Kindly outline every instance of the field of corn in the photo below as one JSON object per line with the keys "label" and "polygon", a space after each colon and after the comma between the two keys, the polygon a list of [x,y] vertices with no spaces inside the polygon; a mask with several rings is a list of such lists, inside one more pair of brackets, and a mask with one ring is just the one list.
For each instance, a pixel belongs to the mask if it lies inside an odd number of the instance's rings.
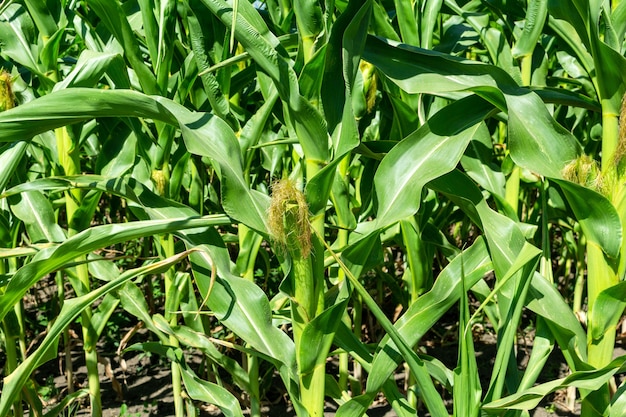
{"label": "field of corn", "polygon": [[[395,416],[533,416],[539,406],[586,417],[626,416],[622,318],[626,304],[626,112],[621,105],[626,88],[626,0],[79,0],[1,0],[0,17],[0,417],[103,415],[103,390],[115,382],[99,363],[121,365],[125,358],[145,357],[167,371],[165,385],[173,400],[172,412],[156,411],[152,415],[201,416],[211,407],[230,417],[267,415],[267,403],[278,401],[301,417],[323,417],[325,406],[339,417],[360,417],[382,402]],[[117,415],[129,415],[120,397]],[[60,376],[62,388],[49,381]]]}

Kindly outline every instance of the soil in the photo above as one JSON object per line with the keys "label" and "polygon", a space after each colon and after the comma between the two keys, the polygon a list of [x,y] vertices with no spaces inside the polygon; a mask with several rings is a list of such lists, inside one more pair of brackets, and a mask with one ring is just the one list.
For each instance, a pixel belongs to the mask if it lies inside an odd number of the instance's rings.
{"label": "soil", "polygon": [[[167,362],[154,355],[137,352],[125,353],[122,360],[116,353],[115,341],[105,339],[98,347],[102,362],[99,366],[101,378],[101,395],[104,417],[174,416],[174,408],[170,368]],[[455,368],[458,346],[455,336],[458,330],[455,322],[457,315],[453,312],[449,319],[427,333],[420,344],[421,352],[440,358],[449,369]],[[474,334],[476,355],[482,388],[488,387],[497,348],[496,338],[490,328],[477,328]],[[62,370],[64,357],[60,356],[57,361],[50,361],[37,370],[35,377],[40,386],[49,386],[48,406],[52,406],[68,393],[66,380]],[[568,401],[567,391],[558,391],[544,400],[539,407],[531,412],[533,417],[580,416],[579,403]],[[277,379],[276,383],[272,381],[262,408],[263,415],[273,417],[296,416],[280,388],[283,384]],[[72,349],[72,361],[75,371],[75,389],[85,388],[86,384],[86,372],[77,327],[74,334],[74,345]],[[550,381],[567,375],[567,369],[559,349],[554,350],[538,382]],[[533,330],[521,331],[517,346],[519,367],[523,369],[532,348]],[[368,413],[369,417],[391,417],[396,415],[390,406],[382,399],[372,406]],[[223,415],[217,407],[197,403],[199,417]],[[90,416],[86,397],[69,416]],[[150,338],[148,332],[143,328],[133,338],[132,343]],[[328,402],[326,406],[326,416],[335,416],[336,404]],[[615,356],[626,354],[621,347],[623,341],[619,338]],[[191,366],[199,366],[199,356],[190,355]],[[117,329],[117,334],[124,334],[130,326]],[[402,389],[403,374],[397,374],[399,382]],[[449,395],[446,399],[451,409]],[[35,307],[36,303],[32,303],[29,307]],[[64,355],[62,347],[59,354]]]}
{"label": "soil", "polygon": [[[114,354],[104,358],[99,366],[101,374],[101,396],[103,404],[103,417],[112,417],[174,416],[174,408],[169,365],[157,357],[134,352],[132,355],[126,354],[123,362]],[[486,332],[476,340],[476,354],[479,364],[479,370],[483,387],[488,384],[496,349],[495,337]],[[567,405],[567,392],[559,391],[543,402],[542,406],[530,413],[533,417],[579,416],[580,412],[578,403],[571,410]],[[44,385],[45,375],[54,375],[54,383],[58,399],[67,393],[65,378],[60,371],[63,357],[56,361],[51,361],[38,370],[36,378]],[[288,417],[296,415],[284,397],[277,394],[277,398],[267,401],[263,405],[262,412],[264,416]],[[450,367],[454,367],[457,346],[453,343],[431,340],[423,346],[427,354],[436,351],[439,358],[448,358],[451,363],[444,363]],[[559,351],[555,350],[541,378],[543,381],[565,376],[567,371]],[[80,348],[75,348],[73,361],[76,367],[75,373],[77,389],[86,385],[86,369],[81,359]],[[371,417],[391,417],[396,415],[391,406],[382,400],[373,405],[367,414]],[[200,417],[210,417],[223,415],[217,407],[204,404],[197,404]],[[74,415],[83,417],[90,416],[86,398]],[[336,405],[329,402],[326,406],[325,416],[335,416]],[[104,363],[110,361],[110,370],[117,383],[107,374]],[[518,349],[526,349],[530,353],[530,346],[519,345]],[[619,349],[615,354],[624,354],[626,351]],[[57,401],[53,397],[48,404],[52,405]],[[113,389],[118,383],[121,389]],[[398,379],[403,379],[401,374]]]}

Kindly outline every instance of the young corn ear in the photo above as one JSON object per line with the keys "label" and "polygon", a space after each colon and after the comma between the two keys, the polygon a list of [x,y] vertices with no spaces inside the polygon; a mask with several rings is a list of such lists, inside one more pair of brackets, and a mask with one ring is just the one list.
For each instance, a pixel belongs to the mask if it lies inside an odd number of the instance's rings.
{"label": "young corn ear", "polygon": [[562,170],[562,174],[565,179],[584,186],[606,195],[606,185],[597,161],[585,154],[584,154],[567,164]]}
{"label": "young corn ear", "polygon": [[10,109],[14,107],[15,99],[11,86],[11,75],[5,71],[0,72],[0,112]]}
{"label": "young corn ear", "polygon": [[309,211],[304,195],[297,187],[293,180],[287,179],[276,181],[272,187],[272,196],[268,214],[268,224],[270,233],[274,241],[278,247],[286,251],[293,258],[308,258],[311,251],[311,231],[309,221]]}
{"label": "young corn ear", "polygon": [[367,109],[367,113],[371,113],[376,105],[377,81],[376,71],[374,66],[369,63],[365,61],[361,61],[359,67],[363,77],[363,89],[365,94]]}
{"label": "young corn ear", "polygon": [[151,174],[151,178],[159,195],[164,196],[167,189],[167,180],[165,174],[162,170],[153,170]]}

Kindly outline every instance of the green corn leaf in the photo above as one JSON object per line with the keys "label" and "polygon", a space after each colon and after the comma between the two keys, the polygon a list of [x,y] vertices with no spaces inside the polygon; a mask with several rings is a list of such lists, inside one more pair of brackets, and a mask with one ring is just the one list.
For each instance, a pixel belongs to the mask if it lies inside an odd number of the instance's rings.
{"label": "green corn leaf", "polygon": [[504,197],[505,191],[505,179],[504,175],[497,166],[491,162],[493,159],[493,153],[491,137],[485,124],[482,125],[469,143],[464,155],[460,161],[466,173],[483,188],[493,194]]}
{"label": "green corn leaf", "polygon": [[17,141],[12,144],[7,146],[0,155],[0,164],[3,168],[0,172],[0,191],[4,191],[15,171],[25,154],[29,143],[25,141]]}
{"label": "green corn leaf", "polygon": [[[461,292],[461,259],[458,255],[438,276],[432,289],[420,297],[398,320],[394,325],[410,346],[414,345],[442,315],[458,302]],[[393,372],[401,358],[400,354],[389,338],[385,337],[378,348],[367,383],[367,393],[376,393]],[[465,252],[463,256],[463,266],[466,288],[470,288],[492,269],[491,262],[484,240],[480,238],[469,248]]]}
{"label": "green corn leaf", "polygon": [[410,2],[406,2],[401,0],[394,0],[395,9],[397,16],[396,16],[401,36],[403,43],[411,45],[420,45],[418,30],[418,25],[416,19],[416,13],[413,9],[414,5]]}
{"label": "green corn leaf", "polygon": [[56,417],[63,414],[63,410],[67,409],[73,404],[81,400],[89,395],[88,389],[80,389],[71,394],[69,394],[63,398],[60,402],[49,409],[43,416],[46,417]]}
{"label": "green corn leaf", "polygon": [[612,203],[604,196],[586,187],[564,180],[554,180],[563,191],[571,208],[579,222],[586,238],[590,241],[596,243],[610,258],[617,259],[619,255],[623,239],[621,222],[618,214]]}
{"label": "green corn leaf", "polygon": [[301,337],[302,343],[297,353],[299,368],[303,383],[309,386],[312,380],[312,376],[315,368],[321,367],[325,369],[327,357],[333,340],[335,331],[342,317],[342,313],[345,309],[348,301],[347,293],[347,289],[344,284],[344,295],[333,305],[307,323],[302,331]]}
{"label": "green corn leaf", "polygon": [[[108,323],[111,316],[117,307],[120,301],[114,294],[108,293],[103,298],[101,304],[100,303],[92,316],[90,322],[94,336],[90,339],[95,341],[99,339]],[[86,349],[94,349],[97,347],[85,342]]]}
{"label": "green corn leaf", "polygon": [[173,335],[182,343],[188,346],[199,349],[213,361],[227,371],[237,385],[243,390],[249,392],[250,388],[250,377],[247,371],[243,369],[236,360],[221,352],[217,349],[212,341],[204,334],[195,332],[188,327],[182,326],[176,326],[168,329],[167,333]]}
{"label": "green corn leaf", "polygon": [[542,175],[555,178],[561,178],[560,170],[580,153],[580,147],[575,138],[552,118],[538,96],[518,86],[508,74],[498,67],[461,60],[451,56],[406,46],[400,46],[369,37],[364,52],[364,58],[379,68],[395,83],[406,92],[415,93],[443,94],[453,92],[474,91],[503,111],[508,111],[509,119],[509,138],[512,157],[516,164]]}
{"label": "green corn leaf", "polygon": [[137,39],[130,25],[125,13],[118,0],[89,0],[88,4],[101,20],[101,24],[112,34],[122,46],[124,50],[124,55],[137,75],[140,83],[145,93],[150,94],[156,94],[160,91],[154,74],[143,61]]}
{"label": "green corn leaf", "polygon": [[535,386],[529,389],[483,405],[482,410],[496,414],[500,413],[504,410],[531,410],[538,406],[541,400],[549,394],[557,390],[569,387],[574,387],[585,390],[594,391],[601,387],[616,373],[621,371],[626,362],[626,355],[614,360],[607,366],[599,370],[575,372],[565,378],[559,379]]}
{"label": "green corn leaf", "polygon": [[574,370],[588,370],[586,342],[587,336],[580,323],[569,306],[555,287],[537,272],[532,279],[527,301],[527,306],[530,310],[543,317],[555,338],[569,366]]}
{"label": "green corn leaf", "polygon": [[182,378],[187,392],[193,400],[200,401],[218,406],[225,416],[230,417],[243,417],[243,413],[238,399],[225,388],[214,383],[202,380],[195,375],[192,371],[185,367],[181,369]]}
{"label": "green corn leaf", "polygon": [[[192,248],[203,248],[204,253],[191,255],[192,269],[203,299],[207,300],[206,304],[224,324],[262,353],[274,359],[284,366],[289,377],[295,377],[295,349],[292,340],[283,332],[272,325],[271,311],[267,297],[257,285],[232,274],[230,270],[230,258],[219,235],[213,230],[205,230],[205,226],[231,223],[228,218],[220,215],[197,218],[197,213],[188,207],[172,202],[152,193],[142,185],[132,180],[127,181],[105,179],[95,176],[82,176],[69,179],[59,178],[41,180],[22,185],[20,189],[45,186],[59,190],[71,186],[77,186],[102,189],[114,193],[130,200],[149,217],[159,219],[174,219],[179,216],[187,216],[180,220],[171,223],[166,220],[142,222],[136,222],[141,229],[141,223],[145,224],[144,229],[134,236],[130,232],[122,234],[121,230],[133,224],[101,226],[104,240],[108,228],[115,231],[109,241],[120,242],[143,236],[175,232]],[[93,228],[73,237],[66,242],[75,241],[87,244],[80,239],[87,239],[91,245],[89,251],[112,244],[95,240],[87,235],[91,231],[95,233],[100,228]],[[0,301],[0,312],[7,300],[6,294]],[[54,253],[64,253],[61,244]],[[211,272],[214,268],[218,271],[215,278]],[[187,228],[194,229],[189,234],[183,230]],[[60,256],[52,259],[61,262]]]}
{"label": "green corn leaf", "polygon": [[428,0],[424,3],[423,10],[416,14],[420,19],[421,33],[420,46],[427,49],[431,49],[433,45],[433,37],[436,33],[435,28],[443,2],[443,0]]}
{"label": "green corn leaf", "polygon": [[593,341],[598,341],[608,332],[615,332],[618,323],[626,307],[626,282],[622,282],[604,290],[599,294],[594,304],[590,309],[591,313],[588,319],[590,335]]}
{"label": "green corn leaf", "polygon": [[[138,276],[152,273],[156,274],[179,262],[189,254],[189,252],[183,252],[172,257],[149,265],[127,271],[118,278],[82,296],[66,300],[58,316],[48,331],[46,336],[36,351],[30,355],[9,375],[4,379],[3,394],[0,398],[0,415],[8,415],[12,403],[31,374],[42,362],[48,351],[56,348],[60,336],[64,329],[80,316],[81,312],[92,305],[96,300],[117,289],[130,280]],[[4,304],[5,294],[2,298],[2,307]]]}
{"label": "green corn leaf", "polygon": [[546,323],[545,319],[539,315],[536,321],[536,325],[535,335],[533,341],[532,351],[524,372],[522,379],[519,385],[519,390],[525,390],[534,386],[549,359],[554,347],[555,339]]}
{"label": "green corn leaf", "polygon": [[40,57],[41,66],[47,74],[58,69],[59,50],[64,39],[63,35],[65,34],[65,28],[60,28],[48,39],[44,43],[44,47],[41,49],[39,59]]}
{"label": "green corn leaf", "polygon": [[[284,54],[278,39],[268,30],[267,26],[257,11],[248,1],[240,2],[236,18],[236,24],[234,28],[235,36],[238,41],[257,64],[273,81],[282,100],[286,103],[291,122],[295,132],[307,158],[314,161],[323,162],[327,161],[329,140],[324,120],[314,107],[300,94],[296,75]],[[203,4],[228,27],[232,26],[233,18],[232,8],[227,2],[220,0],[202,0]]]}
{"label": "green corn leaf", "polygon": [[10,201],[11,209],[15,216],[21,220],[25,225],[30,239],[32,243],[51,242],[61,242],[65,240],[65,235],[61,227],[57,224],[53,208],[51,203],[40,191],[28,191],[14,197]]}
{"label": "green corn leaf", "polygon": [[544,23],[547,17],[548,5],[548,0],[530,0],[526,10],[526,15],[523,32],[520,38],[516,43],[512,51],[514,57],[517,58],[531,56],[542,32]]}
{"label": "green corn leaf", "polygon": [[[416,198],[426,183],[454,169],[468,144],[481,125],[480,121],[492,111],[493,107],[478,97],[471,97],[455,103],[443,109],[428,121],[428,123],[394,147],[385,157],[375,175],[374,181],[377,192],[378,204],[377,227],[382,228],[413,214],[419,209],[420,199]],[[472,112],[465,112],[470,107]]]}
{"label": "green corn leaf", "polygon": [[124,61],[121,55],[115,53],[101,52],[97,52],[89,50],[82,51],[74,68],[63,80],[55,84],[53,91],[71,87],[95,87],[102,78],[105,73],[114,79],[118,88],[130,88],[130,82],[126,74]]}
{"label": "green corn leaf", "polygon": [[200,379],[193,371],[189,369],[184,359],[184,354],[181,348],[168,345],[163,342],[145,342],[143,343],[137,343],[125,349],[125,351],[141,351],[155,353],[165,357],[179,366],[182,378],[188,395],[195,400],[204,402],[218,406],[225,416],[238,417],[243,417],[240,404],[233,394],[223,387]]}
{"label": "green corn leaf", "polygon": [[96,90],[79,88],[73,88],[52,93],[6,112],[0,113],[0,142],[11,141],[23,137],[31,137],[48,130],[97,117],[142,117],[163,121],[181,128],[187,149],[194,154],[210,157],[223,177],[222,192],[224,209],[235,218],[266,235],[265,215],[269,202],[269,197],[250,189],[244,177],[239,145],[233,132],[222,120],[205,113],[191,112],[182,106],[164,98],[147,96],[133,91]]}
{"label": "green corn leaf", "polygon": [[154,325],[152,317],[146,300],[144,294],[135,283],[129,282],[118,290],[119,301],[124,309],[126,311],[142,321],[147,328],[158,337],[161,342],[167,342],[167,337],[160,329]]}
{"label": "green corn leaf", "polygon": [[481,396],[481,390],[478,369],[475,354],[473,336],[470,317],[469,307],[465,285],[464,269],[463,264],[463,253],[458,257],[461,258],[461,301],[459,325],[459,338],[458,361],[457,366],[454,370],[454,383],[453,387],[454,405],[454,415],[471,417],[479,415],[479,411]]}
{"label": "green corn leaf", "polygon": [[[198,253],[190,257],[196,283],[207,306],[223,324],[231,329],[239,336],[260,352],[276,360],[278,365],[286,367],[291,377],[295,376],[295,348],[293,342],[284,332],[273,326],[270,306],[267,297],[260,288],[253,283],[231,274],[218,264],[218,276],[213,279],[211,272],[213,254],[210,259],[206,254]],[[191,247],[205,248],[206,253],[216,252],[205,244],[207,238],[201,234],[187,234],[184,238]],[[209,294],[212,279],[214,283]]]}
{"label": "green corn leaf", "polygon": [[38,252],[29,263],[20,268],[10,280],[0,301],[0,320],[4,317],[34,284],[44,276],[64,266],[80,256],[104,247],[142,237],[165,233],[171,233],[188,228],[199,228],[217,224],[230,223],[223,215],[201,219],[173,218],[166,220],[142,221],[119,224],[106,225],[90,228],[67,239],[60,245]]}
{"label": "green corn leaf", "polygon": [[53,16],[52,12],[46,4],[47,3],[34,0],[25,0],[24,3],[38,30],[42,35],[43,37],[48,38],[52,37],[59,28]]}
{"label": "green corn leaf", "polygon": [[14,61],[19,63],[41,77],[43,81],[48,79],[43,76],[38,63],[38,55],[35,28],[32,20],[22,5],[15,3],[11,3],[4,11],[0,17],[0,39],[2,42],[2,53],[7,55]]}
{"label": "green corn leaf", "polygon": [[187,20],[189,29],[190,44],[193,51],[193,57],[196,62],[202,83],[208,99],[215,114],[224,119],[232,122],[230,114],[230,105],[225,94],[222,90],[217,78],[213,73],[206,71],[210,68],[209,53],[206,49],[205,40],[202,30],[202,23],[201,16],[196,15],[196,9],[189,7]]}

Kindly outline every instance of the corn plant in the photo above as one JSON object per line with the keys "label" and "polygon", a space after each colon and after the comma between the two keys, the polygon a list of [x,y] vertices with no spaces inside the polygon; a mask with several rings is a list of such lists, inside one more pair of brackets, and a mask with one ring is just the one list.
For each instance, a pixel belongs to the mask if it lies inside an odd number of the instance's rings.
{"label": "corn plant", "polygon": [[[262,415],[262,368],[274,370],[298,416],[323,416],[326,398],[336,402],[339,416],[363,416],[381,392],[400,417],[427,412],[432,416],[525,415],[556,389],[578,388],[582,416],[621,415],[625,399],[612,377],[623,370],[626,357],[613,358],[616,329],[624,309],[623,179],[626,130],[623,120],[625,3],[604,1],[351,1],[89,0],[60,2],[6,1],[0,4],[1,107],[0,119],[2,279],[0,306],[5,363],[0,415],[23,415],[23,402],[32,414],[54,413],[87,394],[93,416],[101,415],[97,343],[110,316],[119,308],[145,325],[155,340],[135,342],[125,350],[157,353],[170,361],[176,416],[197,415],[193,400],[217,405],[225,415],[243,416],[242,403],[218,380],[212,380],[185,361],[185,350],[198,349],[213,366],[227,373],[253,416]],[[64,346],[68,385],[73,386],[67,328],[79,318],[88,373],[87,389],[71,393],[57,409],[45,410],[31,375]],[[25,347],[22,298],[48,274],[55,274],[61,305],[38,348],[28,355]],[[457,364],[452,369],[418,349],[420,341],[452,310],[458,313]],[[473,326],[481,316],[497,335],[497,352],[489,379],[479,380]],[[525,314],[534,318],[535,335],[527,366],[518,369],[517,330]],[[571,372],[566,378],[537,383],[552,351],[559,348]],[[101,250],[131,243],[142,245],[142,257],[129,262],[101,257]],[[165,294],[161,310],[151,309],[141,290],[162,282]],[[362,333],[364,314],[373,317],[382,337],[366,340]],[[258,264],[282,277],[273,288],[257,277]],[[559,278],[572,272],[576,282],[571,303]],[[400,364],[407,368],[407,390],[399,389],[393,377]],[[211,329],[220,324],[236,338],[216,341]],[[393,319],[383,304],[391,298],[399,313]],[[124,202],[119,216],[109,216],[114,201]],[[326,369],[329,358],[338,361],[337,374]],[[61,292],[69,281],[73,294]],[[564,246],[553,236],[562,231]]]}

